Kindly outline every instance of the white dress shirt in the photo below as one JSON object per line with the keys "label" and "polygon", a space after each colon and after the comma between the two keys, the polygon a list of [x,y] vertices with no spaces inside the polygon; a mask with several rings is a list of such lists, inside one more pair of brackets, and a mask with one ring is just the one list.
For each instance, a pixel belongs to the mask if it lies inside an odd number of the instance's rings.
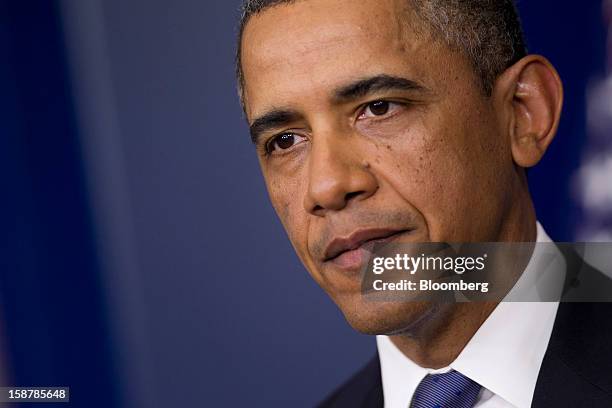
{"label": "white dress shirt", "polygon": [[[560,252],[552,245],[537,246],[525,270],[511,291],[494,310],[454,361],[447,367],[435,370],[421,367],[406,357],[391,341],[387,336],[377,336],[377,344],[380,358],[385,408],[408,408],[418,385],[427,374],[444,373],[453,369],[475,381],[483,387],[475,404],[476,408],[530,408],[540,367],[550,339],[559,302],[510,302],[510,300],[525,299],[524,294],[531,291],[529,299],[538,300],[538,290],[561,293],[565,269],[564,260]],[[537,242],[552,242],[538,222],[537,227]]]}

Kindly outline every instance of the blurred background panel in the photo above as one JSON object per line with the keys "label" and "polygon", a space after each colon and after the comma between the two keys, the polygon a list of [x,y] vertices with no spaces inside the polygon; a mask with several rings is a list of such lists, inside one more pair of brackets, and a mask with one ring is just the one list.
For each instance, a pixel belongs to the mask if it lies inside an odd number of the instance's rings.
{"label": "blurred background panel", "polygon": [[107,298],[104,290],[88,191],[88,180],[84,171],[80,132],[77,125],[61,16],[58,4],[51,1],[25,2],[4,0],[0,5],[0,185],[2,189],[0,213],[0,296],[2,331],[3,360],[0,366],[3,384],[25,386],[72,386],[74,400],[91,407],[110,407],[119,403],[120,385],[114,381],[113,344],[110,332]]}
{"label": "blurred background panel", "polygon": [[[7,385],[71,385],[72,407],[248,406],[312,406],[375,353],[374,339],[354,333],[326,295],[316,286],[298,261],[270,205],[236,95],[233,62],[240,1],[64,0],[0,1],[0,131],[1,200],[0,271],[0,379]],[[539,219],[557,242],[605,235],[611,226],[598,187],[611,177],[594,179],[593,163],[606,163],[605,148],[611,144],[601,130],[609,120],[610,97],[606,90],[606,11],[598,1],[580,3],[543,0],[519,3],[531,51],[547,55],[559,70],[566,87],[566,105],[558,137],[544,161],[529,174]],[[594,194],[583,186],[595,185]]]}

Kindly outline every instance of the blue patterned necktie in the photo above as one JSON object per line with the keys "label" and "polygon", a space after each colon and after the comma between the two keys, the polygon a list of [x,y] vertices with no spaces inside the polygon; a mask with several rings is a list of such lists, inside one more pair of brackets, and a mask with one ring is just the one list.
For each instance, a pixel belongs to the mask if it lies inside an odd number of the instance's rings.
{"label": "blue patterned necktie", "polygon": [[472,408],[476,402],[481,388],[481,386],[467,377],[452,369],[449,373],[427,375],[421,382],[416,390],[411,403],[410,408]]}

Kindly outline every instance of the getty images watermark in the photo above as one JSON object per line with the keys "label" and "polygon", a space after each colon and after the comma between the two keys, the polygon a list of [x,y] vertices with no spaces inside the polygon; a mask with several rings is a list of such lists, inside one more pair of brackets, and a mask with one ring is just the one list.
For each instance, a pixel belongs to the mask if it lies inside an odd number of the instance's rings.
{"label": "getty images watermark", "polygon": [[[448,256],[430,256],[423,253],[418,256],[412,256],[406,253],[400,254],[390,257],[375,256],[372,260],[372,274],[381,275],[387,272],[398,272],[407,273],[412,276],[420,272],[430,272],[454,273],[462,276],[465,272],[484,271],[488,253],[478,257]],[[478,291],[482,293],[488,293],[489,282],[469,282],[462,279],[450,282],[438,281],[431,279],[403,279],[387,282],[382,279],[375,279],[372,284],[373,291]]]}
{"label": "getty images watermark", "polygon": [[[371,301],[420,301],[453,302],[479,301],[548,302],[564,301],[579,302],[612,302],[612,243],[497,243],[405,243],[379,244],[374,248],[368,263],[362,272],[362,295]],[[595,252],[609,260],[605,270],[595,268],[584,261],[584,254],[587,250],[591,253]]]}

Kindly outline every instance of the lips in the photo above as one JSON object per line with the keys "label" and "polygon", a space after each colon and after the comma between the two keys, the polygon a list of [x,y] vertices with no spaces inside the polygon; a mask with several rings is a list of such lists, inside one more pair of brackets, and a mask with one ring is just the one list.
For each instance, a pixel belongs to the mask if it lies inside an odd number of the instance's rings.
{"label": "lips", "polygon": [[325,251],[324,258],[324,262],[333,261],[343,257],[348,257],[349,253],[363,249],[367,246],[370,247],[373,243],[388,241],[405,232],[409,232],[409,230],[377,229],[365,229],[363,230],[359,230],[344,238],[336,238],[329,243]]}

